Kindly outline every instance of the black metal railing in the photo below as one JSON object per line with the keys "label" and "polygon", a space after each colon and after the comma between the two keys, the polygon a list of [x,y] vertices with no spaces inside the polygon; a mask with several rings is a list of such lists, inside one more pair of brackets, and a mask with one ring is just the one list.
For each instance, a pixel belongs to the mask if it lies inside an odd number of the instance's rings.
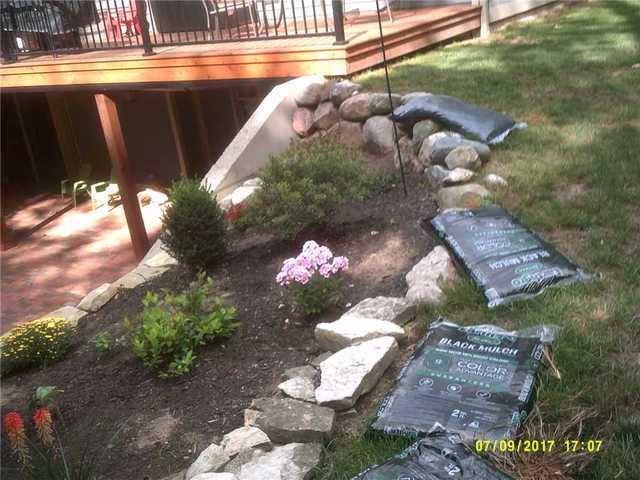
{"label": "black metal railing", "polygon": [[14,61],[21,55],[48,53],[55,55],[62,53],[129,48],[144,48],[146,54],[153,54],[154,47],[304,37],[322,35],[335,35],[337,43],[345,41],[342,14],[342,0],[82,0],[0,0],[0,28],[3,60]]}

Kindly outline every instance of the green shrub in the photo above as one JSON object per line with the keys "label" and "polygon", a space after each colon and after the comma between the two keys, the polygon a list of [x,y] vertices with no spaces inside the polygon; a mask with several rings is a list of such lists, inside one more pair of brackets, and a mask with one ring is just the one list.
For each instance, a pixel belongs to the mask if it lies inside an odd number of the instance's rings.
{"label": "green shrub", "polygon": [[45,366],[62,358],[70,350],[72,337],[76,328],[69,322],[63,318],[44,318],[18,325],[0,338],[0,359],[2,375],[33,366]]}
{"label": "green shrub", "polygon": [[115,338],[110,332],[104,331],[105,332],[100,332],[94,336],[91,342],[94,346],[95,350],[100,354],[103,354],[109,352],[115,348],[119,344],[119,339]]}
{"label": "green shrub", "polygon": [[144,308],[135,325],[126,319],[125,325],[132,335],[132,345],[134,352],[143,362],[146,367],[154,372],[161,378],[178,376],[188,372],[194,363],[196,348],[231,334],[237,326],[235,309],[225,307],[222,298],[212,296],[212,280],[201,273],[196,280],[183,293],[175,294],[165,291],[162,297],[149,291],[143,301]]}
{"label": "green shrub", "polygon": [[182,179],[173,183],[169,193],[170,206],[165,210],[162,220],[164,228],[161,239],[171,255],[180,262],[193,268],[201,269],[222,256],[225,252],[226,247],[224,235],[225,227],[223,213],[209,188],[200,184],[196,179]]}
{"label": "green shrub", "polygon": [[373,190],[377,181],[376,176],[369,172],[364,162],[359,159],[355,151],[328,139],[319,139],[314,141],[295,144],[282,153],[271,157],[269,165],[262,170],[259,175],[263,182],[262,188],[251,197],[247,214],[242,223],[247,226],[252,226],[259,230],[291,237],[310,227],[320,226],[328,222],[339,206],[350,200],[361,199]]}

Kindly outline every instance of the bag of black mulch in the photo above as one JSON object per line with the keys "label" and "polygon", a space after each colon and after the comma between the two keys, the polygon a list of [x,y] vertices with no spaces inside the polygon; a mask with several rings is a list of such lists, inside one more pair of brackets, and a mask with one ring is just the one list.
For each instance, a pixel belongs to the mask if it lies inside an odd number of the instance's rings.
{"label": "bag of black mulch", "polygon": [[494,144],[501,143],[512,130],[526,127],[525,123],[517,123],[507,116],[482,107],[466,103],[451,96],[429,94],[412,99],[395,109],[394,114],[396,120],[403,123],[414,123],[421,120],[430,119],[441,125],[485,143]]}
{"label": "bag of black mulch", "polygon": [[468,448],[457,435],[440,431],[433,432],[426,437],[416,442],[400,454],[384,463],[370,468],[356,476],[351,480],[442,480],[446,479],[477,480],[511,480],[512,478],[494,468]]}
{"label": "bag of black mulch", "polygon": [[488,307],[492,308],[512,300],[532,297],[550,286],[589,280],[590,275],[572,263],[549,244],[527,229],[514,217],[500,207],[493,206],[474,210],[462,209],[448,210],[432,219],[431,224],[437,234],[449,248],[471,277],[476,286],[482,290],[488,301]]}
{"label": "bag of black mulch", "polygon": [[552,344],[558,327],[542,326],[512,333],[491,325],[462,327],[441,318],[432,324],[382,403],[371,429],[391,434],[409,436],[419,436],[439,428],[458,434],[466,441],[507,439],[515,435],[528,414],[535,390],[537,375],[542,366],[545,344]]}

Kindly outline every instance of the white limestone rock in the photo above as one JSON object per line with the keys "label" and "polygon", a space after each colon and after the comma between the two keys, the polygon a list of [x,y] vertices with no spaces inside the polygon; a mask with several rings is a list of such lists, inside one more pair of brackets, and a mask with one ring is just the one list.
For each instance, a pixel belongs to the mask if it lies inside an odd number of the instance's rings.
{"label": "white limestone rock", "polygon": [[321,384],[315,391],[318,404],[328,406],[337,410],[346,410],[352,407],[362,395],[371,390],[398,354],[398,344],[394,337],[380,337],[339,351],[320,364],[321,372]]}
{"label": "white limestone rock", "polygon": [[391,322],[401,326],[414,318],[416,314],[415,306],[411,304],[401,297],[393,297],[377,296],[379,297],[368,298],[363,300],[354,306],[341,317],[360,317]]}
{"label": "white limestone rock", "polygon": [[291,443],[286,445],[280,446],[275,448],[270,452],[255,459],[243,465],[240,470],[239,476],[239,480],[309,480],[312,475],[312,471],[319,462],[322,446],[318,443]]}
{"label": "white limestone rock", "polygon": [[349,316],[346,313],[342,318],[330,323],[321,323],[316,326],[315,331],[315,336],[320,348],[336,352],[344,348],[361,343],[365,341],[380,337],[385,337],[390,336],[399,339],[404,336],[404,331],[401,327],[394,323],[355,315]]}
{"label": "white limestone rock", "polygon": [[313,403],[315,402],[315,387],[313,381],[308,378],[300,377],[295,377],[279,384],[278,389],[286,395],[291,398]]}
{"label": "white limestone rock", "polygon": [[68,321],[70,325],[76,326],[79,320],[86,316],[87,312],[78,308],[71,306],[64,306],[47,314],[39,318],[62,318]]}
{"label": "white limestone rock", "polygon": [[224,435],[220,446],[222,447],[225,455],[231,458],[234,457],[243,450],[259,447],[269,447],[271,443],[270,439],[263,431],[255,427],[245,426],[236,429]]}
{"label": "white limestone rock", "polygon": [[441,246],[436,246],[432,251],[413,267],[411,271],[405,277],[408,287],[406,298],[409,302],[416,304],[428,304],[436,306],[440,304],[443,296],[442,287],[454,281],[459,277],[452,259],[447,250]]}
{"label": "white limestone rock", "polygon": [[191,480],[238,480],[237,476],[231,473],[204,473],[196,476]]}
{"label": "white limestone rock", "polygon": [[188,469],[185,475],[185,480],[191,480],[198,475],[205,473],[214,472],[223,467],[230,459],[224,452],[223,448],[216,444],[211,444],[203,451]]}
{"label": "white limestone rock", "polygon": [[101,308],[115,296],[118,289],[109,283],[105,283],[90,292],[78,303],[77,308],[89,312],[96,312]]}

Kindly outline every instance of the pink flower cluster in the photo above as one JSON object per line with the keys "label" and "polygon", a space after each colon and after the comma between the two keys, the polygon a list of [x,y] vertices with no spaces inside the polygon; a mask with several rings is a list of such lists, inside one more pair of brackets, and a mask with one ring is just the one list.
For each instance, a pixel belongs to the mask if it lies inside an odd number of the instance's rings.
{"label": "pink flower cluster", "polygon": [[334,257],[332,252],[328,247],[319,245],[314,241],[307,241],[303,246],[302,252],[296,257],[285,260],[281,270],[276,277],[276,281],[281,285],[285,286],[293,282],[305,285],[310,281],[314,274],[318,273],[325,278],[329,278],[340,271],[348,268],[349,264],[348,259],[343,256],[338,256]]}

